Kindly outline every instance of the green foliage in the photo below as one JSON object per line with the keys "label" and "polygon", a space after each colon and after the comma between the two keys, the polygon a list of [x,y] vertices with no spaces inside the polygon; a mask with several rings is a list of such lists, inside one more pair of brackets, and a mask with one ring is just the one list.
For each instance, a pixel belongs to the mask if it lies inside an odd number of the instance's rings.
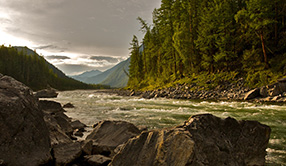
{"label": "green foliage", "polygon": [[[139,56],[139,49],[132,49],[131,54],[131,61],[138,62],[138,57],[141,58],[142,65],[137,68],[130,66],[130,72],[134,74],[129,79],[129,87],[152,89],[158,87],[171,86],[175,83],[190,82],[194,76],[200,78],[199,75],[203,75],[202,79],[210,79],[215,84],[219,79],[226,80],[232,80],[231,76],[238,74],[249,82],[249,86],[258,86],[267,84],[283,74],[286,74],[285,60],[286,44],[286,28],[285,24],[286,12],[286,0],[275,0],[271,1],[267,0],[162,0],[160,8],[154,10],[153,15],[153,25],[148,25],[143,19],[138,18],[141,24],[141,29],[145,34],[143,41],[144,49]],[[139,74],[138,70],[143,71]]]}
{"label": "green foliage", "polygon": [[260,87],[266,85],[276,82],[279,78],[283,77],[282,73],[274,73],[270,70],[262,70],[260,71],[249,71],[247,74],[246,81],[248,86],[252,88],[256,87]]}
{"label": "green foliage", "polygon": [[50,86],[59,90],[85,89],[90,89],[109,88],[108,86],[96,85],[90,85],[80,82],[68,77],[58,77],[58,75],[54,73],[52,69],[49,68],[44,58],[35,53],[31,54],[27,54],[27,51],[23,51],[18,52],[16,48],[10,47],[9,48],[2,45],[0,48],[0,73],[11,76],[17,80],[25,84],[34,90],[38,90],[46,88]]}

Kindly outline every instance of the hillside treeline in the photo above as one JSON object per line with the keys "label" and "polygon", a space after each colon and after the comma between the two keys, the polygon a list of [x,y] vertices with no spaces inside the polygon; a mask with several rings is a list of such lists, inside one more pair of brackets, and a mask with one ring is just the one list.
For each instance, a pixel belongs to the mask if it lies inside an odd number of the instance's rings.
{"label": "hillside treeline", "polygon": [[75,80],[68,77],[60,77],[54,73],[52,69],[48,67],[48,65],[44,58],[35,53],[29,55],[24,51],[17,51],[17,49],[12,47],[6,47],[2,45],[0,48],[0,73],[11,76],[17,80],[23,83],[28,86],[34,90],[45,89],[43,88],[51,87],[55,88],[59,90],[83,89],[107,88],[100,85],[89,85]]}
{"label": "hillside treeline", "polygon": [[128,86],[132,88],[141,88],[150,86],[159,87],[166,84],[180,80],[190,80],[199,75],[207,76],[219,74],[223,73],[233,75],[227,78],[233,78],[237,76],[244,77],[250,86],[258,86],[266,84],[279,77],[282,77],[286,70],[286,28],[285,24],[286,10],[286,0],[162,0],[160,8],[154,10],[153,15],[153,23],[150,25],[141,18],[138,18],[142,27],[141,29],[145,34],[141,45],[136,36],[134,36],[131,45],[131,54],[130,77]]}

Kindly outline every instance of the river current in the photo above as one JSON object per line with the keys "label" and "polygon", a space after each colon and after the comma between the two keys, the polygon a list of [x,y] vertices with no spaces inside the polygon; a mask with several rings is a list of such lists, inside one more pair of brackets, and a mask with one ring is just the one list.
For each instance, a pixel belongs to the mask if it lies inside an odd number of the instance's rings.
{"label": "river current", "polygon": [[243,102],[214,101],[180,100],[160,98],[154,99],[144,99],[137,97],[133,97],[119,96],[98,90],[79,90],[75,91],[68,91],[60,92],[57,99],[52,99],[61,103],[61,104],[72,103],[76,108],[66,109],[66,114],[75,120],[79,120],[90,126],[102,120],[122,120],[130,122],[136,125],[146,126],[150,129],[167,127],[179,125],[181,124],[191,116],[197,114],[210,113],[222,118],[232,117],[238,120],[256,120],[271,127],[272,130],[266,157],[267,165],[279,165],[286,166],[286,104],[282,105],[262,104]]}

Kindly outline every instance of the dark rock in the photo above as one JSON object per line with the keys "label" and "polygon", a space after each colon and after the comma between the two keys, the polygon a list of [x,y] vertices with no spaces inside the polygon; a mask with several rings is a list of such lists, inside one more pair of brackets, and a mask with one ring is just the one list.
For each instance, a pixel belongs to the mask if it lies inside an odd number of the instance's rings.
{"label": "dark rock", "polygon": [[270,137],[271,128],[254,121],[237,121],[232,118],[221,119],[209,114],[192,116],[184,125],[176,127],[176,128],[145,132],[138,136],[129,140],[122,148],[120,152],[115,156],[109,166],[130,165],[142,166],[149,165],[161,165],[192,166],[215,165],[231,165],[235,166],[248,165],[255,165],[260,166],[265,165],[265,158],[267,145]]}
{"label": "dark rock", "polygon": [[148,131],[148,127],[146,126],[138,126],[138,128],[141,132],[146,131]]}
{"label": "dark rock", "polygon": [[73,133],[73,129],[70,123],[70,118],[65,115],[64,112],[65,112],[60,103],[53,101],[44,100],[40,100],[40,108],[44,111],[45,115],[45,120],[49,127],[51,136],[50,134],[52,144],[65,143],[69,142],[67,138],[67,137],[71,137],[71,136]]}
{"label": "dark rock", "polygon": [[261,166],[265,164],[265,160],[266,150],[270,136],[271,129],[267,126],[255,121],[237,121],[232,118],[221,119],[209,114],[199,115],[193,116],[187,121],[183,127],[190,132],[195,143],[194,154],[195,157],[191,160],[193,165],[201,165],[205,163],[208,163],[212,165],[254,165]]}
{"label": "dark rock", "polygon": [[10,77],[1,75],[0,78],[0,137],[0,159],[1,165],[6,165],[21,166],[19,165],[35,166],[43,164],[47,164],[52,158],[50,152],[51,148],[48,129],[43,118],[43,112],[39,108],[38,104],[38,100],[33,96],[32,91],[28,87],[21,83]]}
{"label": "dark rock", "polygon": [[91,155],[92,153],[93,145],[93,141],[91,140],[86,140],[82,142],[81,141],[82,152],[87,155]]}
{"label": "dark rock", "polygon": [[278,84],[277,84],[275,85],[274,86],[270,91],[270,96],[273,97],[278,95],[284,92],[282,91],[281,90]]}
{"label": "dark rock", "polygon": [[91,133],[91,134],[87,136],[86,140],[92,140],[98,144],[98,146],[106,146],[110,148],[110,149],[114,149],[119,145],[123,143],[127,142],[127,140],[140,134],[140,132],[138,128],[132,124],[127,122],[121,121],[102,121],[100,122],[99,122]]}
{"label": "dark rock", "polygon": [[76,121],[71,122],[71,126],[73,130],[76,130],[77,129],[81,131],[84,131],[84,128],[87,126],[78,120],[74,120]]}
{"label": "dark rock", "polygon": [[111,154],[115,153],[112,151],[115,149],[111,149],[111,147],[107,145],[103,145],[98,143],[94,141],[91,142],[93,142],[92,147],[92,154],[99,154],[107,156],[113,155]]}
{"label": "dark rock", "polygon": [[260,89],[260,95],[263,97],[267,97],[268,95],[268,91],[266,87],[265,86],[261,88]]}
{"label": "dark rock", "polygon": [[69,121],[70,120],[63,116],[56,116],[58,115],[54,116],[61,129],[68,135],[70,135],[68,136],[72,135],[73,131],[73,129]]}
{"label": "dark rock", "polygon": [[72,104],[70,103],[68,103],[64,105],[63,108],[74,108],[76,107]]}
{"label": "dark rock", "polygon": [[282,82],[280,83],[285,82],[286,84],[286,78],[281,78],[283,79],[279,79],[278,82]]}
{"label": "dark rock", "polygon": [[48,127],[49,131],[49,135],[51,143],[51,145],[61,144],[66,143],[71,143],[72,141],[72,140],[62,129],[55,118],[51,115],[49,114],[45,114],[44,119]]}
{"label": "dark rock", "polygon": [[73,135],[80,137],[82,137],[84,135],[83,132],[78,129],[76,129],[75,131],[74,129]]}
{"label": "dark rock", "polygon": [[260,88],[256,88],[250,91],[245,95],[244,100],[248,100],[256,98],[260,96]]}
{"label": "dark rock", "polygon": [[282,93],[285,92],[286,92],[286,80],[285,82],[286,78],[284,78],[283,81],[279,81],[278,84],[279,87]]}
{"label": "dark rock", "polygon": [[84,156],[85,160],[89,165],[96,166],[106,166],[110,163],[111,159],[111,158],[101,155],[91,155],[87,156]]}
{"label": "dark rock", "polygon": [[114,150],[114,152],[113,156],[118,153],[119,153],[121,149],[126,145],[124,144],[120,144],[122,145],[118,145]]}
{"label": "dark rock", "polygon": [[35,93],[34,95],[38,98],[56,98],[58,94],[55,89],[51,88],[47,89],[46,89],[35,92]]}
{"label": "dark rock", "polygon": [[45,112],[51,114],[55,114],[59,112],[65,112],[65,111],[62,107],[60,103],[53,101],[44,100],[40,100],[39,103],[40,108]]}
{"label": "dark rock", "polygon": [[140,166],[157,165],[168,165],[185,166],[193,154],[194,142],[192,141],[190,133],[181,129],[172,129],[168,130],[164,128],[163,130],[157,131],[144,132],[139,136],[133,139],[130,139],[120,152],[115,156],[109,166],[132,165]]}
{"label": "dark rock", "polygon": [[82,152],[80,143],[78,142],[74,142],[76,143],[69,143],[54,145],[53,148],[55,161],[56,165],[67,165],[72,163],[81,156]]}

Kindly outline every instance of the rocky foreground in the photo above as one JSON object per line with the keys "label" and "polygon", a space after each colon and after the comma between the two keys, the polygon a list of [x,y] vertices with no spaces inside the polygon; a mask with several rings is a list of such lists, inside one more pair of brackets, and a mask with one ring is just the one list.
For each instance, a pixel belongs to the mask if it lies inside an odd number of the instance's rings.
{"label": "rocky foreground", "polygon": [[201,166],[205,165],[218,166],[224,165],[239,166],[261,166],[265,164],[265,160],[266,150],[270,136],[271,128],[256,121],[238,121],[232,118],[221,119],[210,114],[195,115],[191,117],[181,125],[170,128],[150,131],[143,131],[134,125],[130,123],[122,121],[101,121],[93,126],[93,131],[82,141],[78,141],[76,137],[81,136],[86,126],[78,121],[74,121],[65,115],[65,111],[60,103],[51,101],[39,100],[35,97],[30,89],[21,83],[8,76],[0,75],[0,165],[10,165],[14,166],[61,165],[86,166],[92,165],[129,166],[148,166],[152,165],[177,166]]}
{"label": "rocky foreground", "polygon": [[[184,99],[190,99],[213,100],[250,100],[256,102],[286,102],[286,78],[278,80],[276,83],[269,85],[253,89],[248,89],[250,88],[245,87],[245,82],[243,78],[241,78],[235,83],[231,83],[225,82],[218,86],[213,89],[206,89],[203,87],[199,87],[195,84],[188,85],[186,84],[177,84],[176,87],[171,87],[164,89],[153,90],[147,91],[125,90],[121,89],[122,90],[112,90],[119,95],[124,96],[138,96],[149,99],[154,98],[159,98]],[[211,84],[212,82],[210,81],[205,84]]]}

